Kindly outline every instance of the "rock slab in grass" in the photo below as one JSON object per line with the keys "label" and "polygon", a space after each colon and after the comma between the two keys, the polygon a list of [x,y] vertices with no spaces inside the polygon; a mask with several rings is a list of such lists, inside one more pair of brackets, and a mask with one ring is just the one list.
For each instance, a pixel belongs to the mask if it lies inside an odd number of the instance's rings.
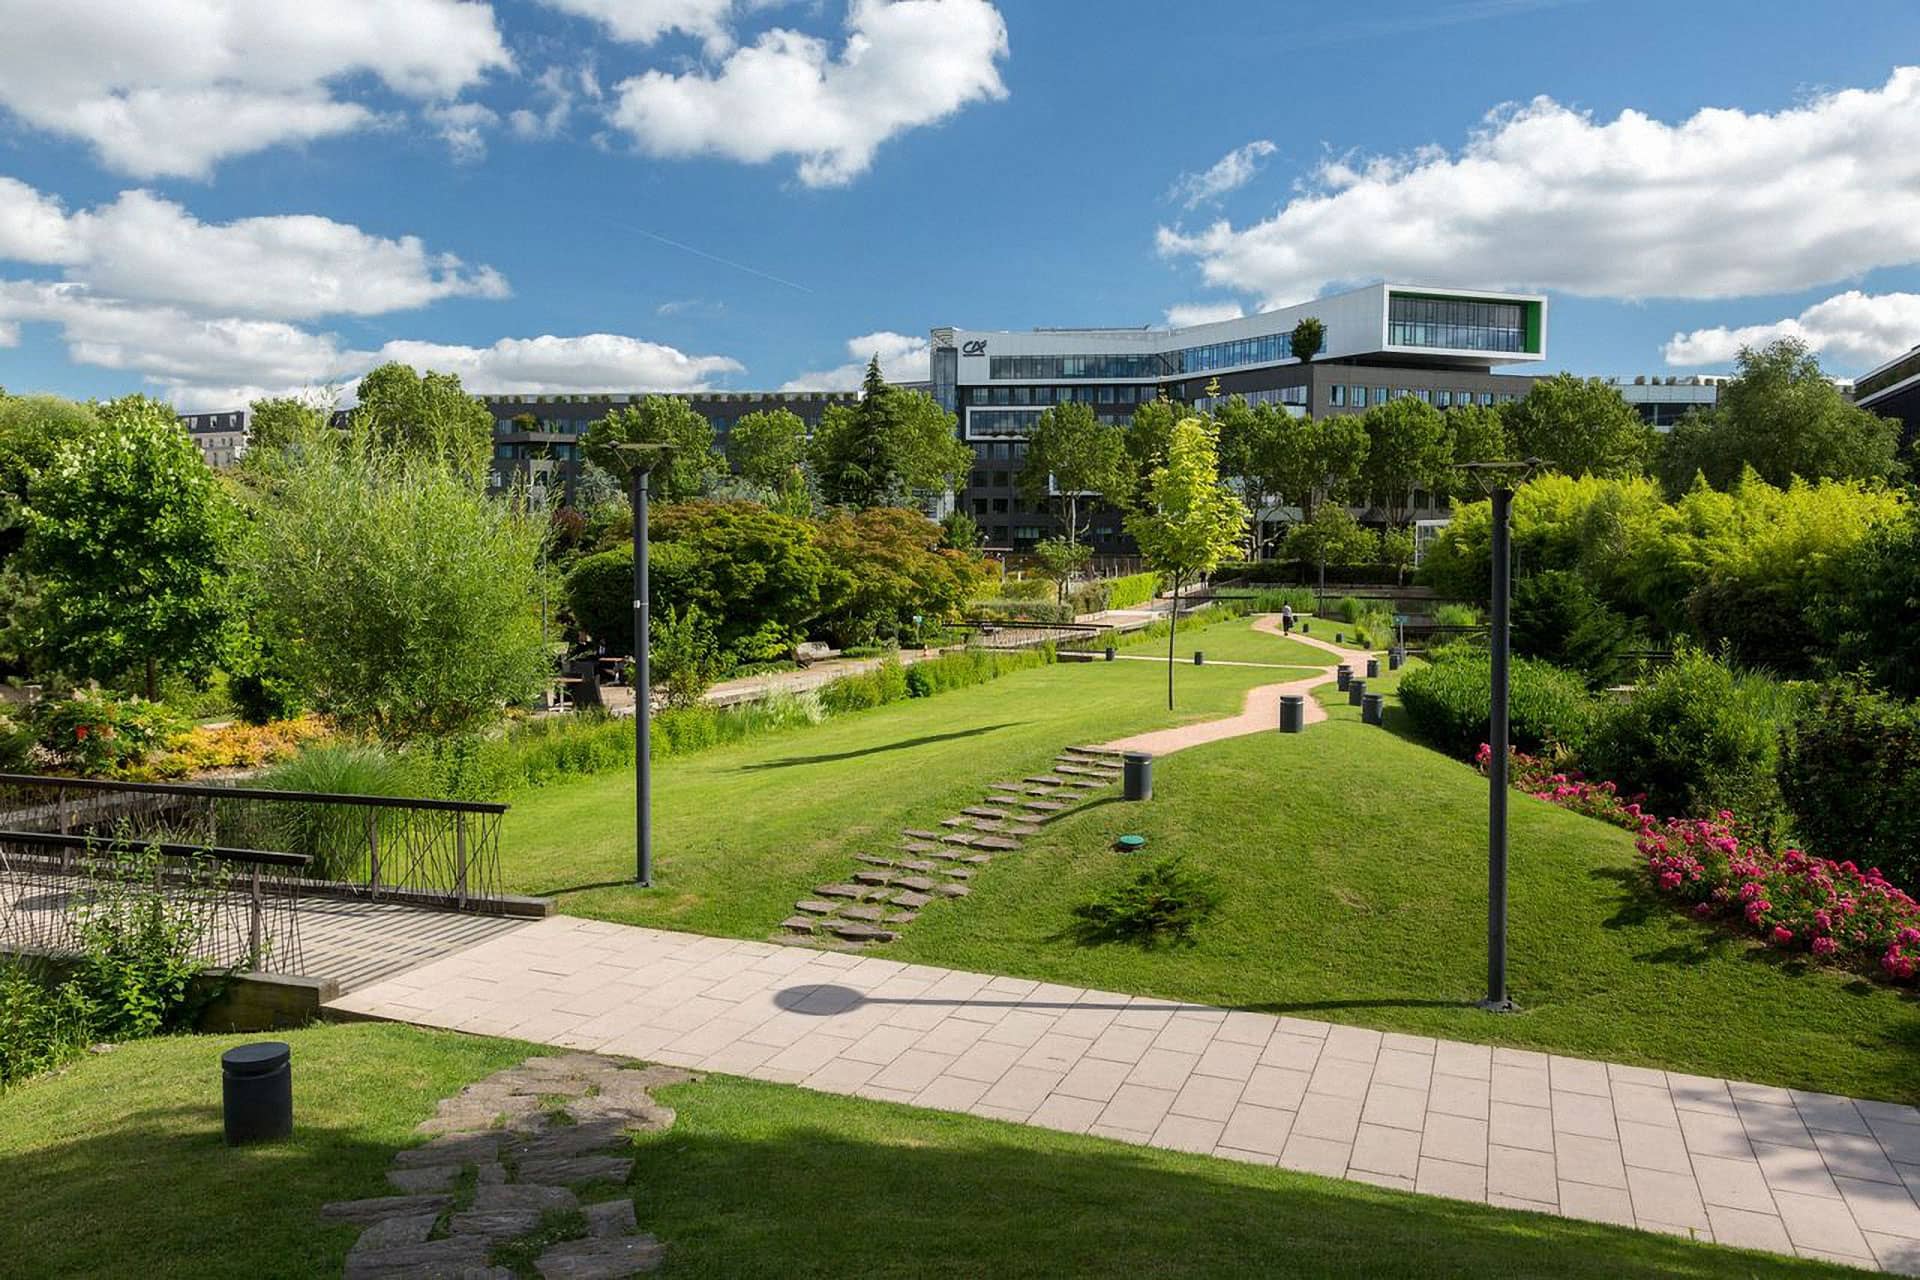
{"label": "rock slab in grass", "polygon": [[406,1149],[396,1153],[391,1163],[397,1168],[475,1163],[493,1160],[497,1155],[502,1135],[492,1132],[474,1134],[456,1134],[437,1138],[419,1147]]}
{"label": "rock slab in grass", "polygon": [[853,884],[836,883],[816,887],[816,893],[822,898],[834,898],[859,899],[862,895],[863,891],[861,887]]}
{"label": "rock slab in grass", "polygon": [[[897,907],[916,910],[932,900],[926,893],[910,891],[904,891],[895,896],[894,903]],[[933,888],[930,881],[928,887]]]}
{"label": "rock slab in grass", "polygon": [[874,870],[863,870],[854,872],[853,880],[858,883],[872,885],[885,885],[891,882],[892,878],[891,874],[887,872]]}
{"label": "rock slab in grass", "polygon": [[597,1238],[606,1238],[630,1235],[638,1231],[634,1201],[628,1198],[621,1198],[588,1205],[584,1210],[590,1236]]}
{"label": "rock slab in grass", "polygon": [[390,1169],[387,1174],[387,1182],[401,1193],[414,1194],[452,1190],[462,1174],[464,1166],[453,1164]]}
{"label": "rock slab in grass", "polygon": [[370,1224],[393,1216],[429,1213],[437,1214],[451,1207],[454,1198],[449,1194],[423,1194],[406,1196],[391,1196],[329,1203],[322,1206],[322,1216],[333,1221]]}
{"label": "rock slab in grass", "polygon": [[895,882],[900,888],[917,893],[924,893],[933,887],[934,882],[923,876],[909,876],[900,878]]}
{"label": "rock slab in grass", "polygon": [[624,1182],[632,1171],[633,1160],[609,1156],[583,1156],[570,1158],[531,1160],[521,1163],[518,1173],[523,1181],[551,1184],[573,1184],[600,1181]]}
{"label": "rock slab in grass", "polygon": [[947,884],[939,886],[937,891],[940,895],[951,898],[967,897],[970,892],[969,888],[962,884]]}
{"label": "rock slab in grass", "polygon": [[841,913],[841,917],[845,919],[870,922],[878,922],[884,914],[881,908],[869,906],[848,907]]}
{"label": "rock slab in grass", "polygon": [[795,907],[797,911],[815,915],[823,915],[832,913],[836,908],[832,902],[813,899],[796,901]]}
{"label": "rock slab in grass", "polygon": [[567,1241],[551,1246],[533,1264],[543,1280],[612,1280],[656,1270],[664,1259],[664,1248],[653,1236],[642,1234],[616,1238]]}
{"label": "rock slab in grass", "polygon": [[439,1218],[436,1212],[396,1216],[375,1222],[364,1231],[353,1247],[352,1252],[359,1253],[376,1252],[426,1243]]}
{"label": "rock slab in grass", "polygon": [[809,934],[813,933],[817,920],[813,917],[794,915],[787,918],[781,922],[781,927],[797,933]]}
{"label": "rock slab in grass", "polygon": [[468,1276],[487,1272],[490,1247],[483,1237],[455,1237],[384,1249],[349,1253],[344,1268],[345,1280],[384,1280],[403,1277],[413,1280],[464,1280]]}

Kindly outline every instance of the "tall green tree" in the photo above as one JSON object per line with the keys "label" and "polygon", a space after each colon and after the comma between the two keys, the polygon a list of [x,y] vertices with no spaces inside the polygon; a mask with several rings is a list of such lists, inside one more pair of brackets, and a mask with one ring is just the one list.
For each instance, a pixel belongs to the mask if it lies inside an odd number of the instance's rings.
{"label": "tall green tree", "polygon": [[282,678],[307,704],[344,724],[392,741],[470,733],[488,726],[507,707],[537,695],[549,673],[541,626],[541,556],[547,522],[512,498],[488,497],[468,476],[434,455],[358,439],[342,450],[292,449],[270,459],[255,501],[243,558],[256,627]]}
{"label": "tall green tree", "polygon": [[30,489],[25,559],[42,584],[37,619],[45,651],[59,669],[85,678],[114,679],[138,671],[150,699],[163,672],[204,679],[231,649],[236,629],[231,559],[238,522],[230,496],[202,459],[169,405],[135,395],[111,402],[99,409],[99,427],[62,443]]}
{"label": "tall green tree", "polygon": [[1745,347],[1738,353],[1736,376],[1722,385],[1715,409],[1686,418],[1660,443],[1658,472],[1669,495],[1683,494],[1699,474],[1718,489],[1728,489],[1748,466],[1772,485],[1783,487],[1794,479],[1896,480],[1904,471],[1898,460],[1899,424],[1852,404],[1822,371],[1817,358],[1799,339],[1784,338],[1759,349]]}
{"label": "tall green tree", "polygon": [[1171,579],[1173,605],[1170,620],[1168,660],[1168,707],[1174,707],[1173,657],[1182,585],[1211,572],[1239,546],[1249,515],[1240,498],[1218,477],[1217,433],[1207,422],[1190,416],[1177,424],[1168,443],[1166,461],[1148,480],[1146,509],[1127,518],[1126,529],[1139,546],[1147,565]]}
{"label": "tall green tree", "polygon": [[1092,551],[1090,547],[1063,539],[1048,539],[1035,544],[1032,553],[1040,576],[1056,585],[1056,603],[1064,603],[1070,583],[1091,561]]}
{"label": "tall green tree", "polygon": [[858,509],[909,505],[915,494],[949,490],[973,462],[972,451],[957,437],[957,420],[927,395],[889,386],[882,377],[876,356],[870,363],[863,384],[863,397],[856,405],[829,405],[815,431],[809,455],[823,498],[828,504]]}
{"label": "tall green tree", "polygon": [[1428,403],[1408,395],[1368,409],[1360,420],[1368,441],[1359,482],[1371,499],[1383,508],[1390,523],[1399,524],[1410,518],[1416,490],[1444,489],[1447,485],[1452,441],[1442,414]]}
{"label": "tall green tree", "polygon": [[13,396],[0,392],[0,561],[10,558],[26,540],[27,526],[25,510],[30,486],[62,448],[98,429],[99,420],[92,406],[47,395]]}
{"label": "tall green tree", "polygon": [[1076,401],[1049,407],[1035,421],[1028,441],[1026,458],[1019,475],[1019,488],[1030,503],[1037,505],[1056,500],[1064,510],[1066,542],[1077,545],[1082,528],[1079,515],[1083,500],[1123,496],[1127,477],[1125,443],[1123,429],[1100,422],[1091,405]]}
{"label": "tall green tree", "polygon": [[[1468,405],[1448,410],[1442,415],[1449,438],[1450,462],[1455,466],[1468,463],[1505,461],[1510,455],[1504,420],[1498,409],[1491,406]],[[1470,481],[1463,487],[1459,476],[1449,476],[1448,492],[1453,496],[1460,496],[1472,488]]]}
{"label": "tall green tree", "polygon": [[356,388],[355,420],[363,438],[385,449],[398,449],[443,461],[455,474],[484,485],[491,465],[493,418],[482,403],[463,390],[458,374],[428,371],[425,375],[402,363],[391,362],[366,373]]}
{"label": "tall green tree", "polygon": [[250,406],[248,441],[248,454],[263,456],[279,452],[300,442],[318,439],[328,424],[331,414],[331,403],[294,396],[255,399]]}
{"label": "tall green tree", "polygon": [[806,454],[806,430],[804,422],[791,411],[781,408],[746,414],[736,421],[728,434],[725,450],[728,461],[743,479],[766,490],[776,492],[791,482],[792,474],[803,466]]}
{"label": "tall green tree", "polygon": [[630,491],[632,463],[621,445],[638,443],[670,445],[672,450],[666,465],[653,467],[649,490],[651,497],[670,503],[705,497],[721,474],[721,464],[714,451],[715,434],[710,422],[681,398],[655,395],[619,408],[591,424],[581,443],[587,459],[620,481]]}
{"label": "tall green tree", "polygon": [[1300,425],[1279,405],[1268,402],[1248,406],[1242,397],[1233,396],[1216,416],[1219,433],[1219,463],[1223,477],[1236,482],[1253,516],[1249,526],[1250,558],[1258,558],[1263,524],[1262,512],[1278,501],[1296,497]]}
{"label": "tall green tree", "polygon": [[1292,330],[1290,336],[1290,346],[1292,355],[1303,363],[1309,362],[1323,350],[1325,341],[1325,326],[1317,317],[1308,316],[1301,319]]}
{"label": "tall green tree", "polygon": [[1281,480],[1279,490],[1301,509],[1303,518],[1312,520],[1321,504],[1345,494],[1358,483],[1370,448],[1369,436],[1360,415],[1338,414],[1316,419],[1289,419],[1286,430],[1275,435],[1275,476]]}
{"label": "tall green tree", "polygon": [[1147,481],[1154,471],[1165,464],[1169,445],[1175,428],[1183,418],[1191,415],[1184,407],[1175,404],[1163,394],[1136,407],[1124,432],[1124,442],[1127,458],[1130,504],[1138,509],[1145,502]]}
{"label": "tall green tree", "polygon": [[1573,476],[1589,474],[1605,478],[1623,478],[1645,474],[1654,449],[1655,433],[1614,387],[1596,378],[1581,378],[1565,372],[1537,381],[1524,396],[1501,407],[1510,452],[1517,458],[1537,458],[1548,468]]}

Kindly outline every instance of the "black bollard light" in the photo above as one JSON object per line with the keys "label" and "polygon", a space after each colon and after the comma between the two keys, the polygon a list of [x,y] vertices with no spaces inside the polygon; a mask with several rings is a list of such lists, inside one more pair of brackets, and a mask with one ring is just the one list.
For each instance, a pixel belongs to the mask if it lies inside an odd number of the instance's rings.
{"label": "black bollard light", "polygon": [[1110,644],[1106,646],[1104,653],[1106,661],[1110,662],[1116,660],[1117,652],[1115,645]]}
{"label": "black bollard light", "polygon": [[260,1042],[230,1049],[221,1056],[224,1133],[227,1146],[236,1146],[257,1142],[283,1140],[292,1135],[292,1098],[290,1064],[290,1046],[283,1042]]}
{"label": "black bollard light", "polygon": [[1123,794],[1126,801],[1146,801],[1152,799],[1152,754],[1143,752],[1126,752],[1123,757]]}
{"label": "black bollard light", "polygon": [[1380,673],[1379,660],[1375,657],[1369,657],[1366,664],[1366,677],[1370,679],[1378,677]]}
{"label": "black bollard light", "polygon": [[1353,674],[1352,666],[1348,664],[1340,664],[1336,670],[1337,690],[1346,691],[1349,687]]}
{"label": "black bollard light", "polygon": [[1348,685],[1349,705],[1361,706],[1365,695],[1366,683],[1365,679],[1353,678]]}
{"label": "black bollard light", "polygon": [[1384,695],[1377,693],[1364,693],[1361,703],[1364,723],[1377,726],[1384,726]]}
{"label": "black bollard light", "polygon": [[1283,733],[1301,733],[1304,728],[1304,715],[1305,699],[1303,695],[1283,695],[1280,701],[1279,731]]}
{"label": "black bollard light", "polygon": [[1204,655],[1202,651],[1196,650],[1193,656],[1193,664],[1197,666],[1204,665]]}

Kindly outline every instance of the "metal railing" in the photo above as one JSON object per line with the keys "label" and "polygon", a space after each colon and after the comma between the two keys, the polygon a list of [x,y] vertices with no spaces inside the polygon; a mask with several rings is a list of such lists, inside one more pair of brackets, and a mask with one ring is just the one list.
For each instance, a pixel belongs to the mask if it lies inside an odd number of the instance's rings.
{"label": "metal railing", "polygon": [[45,834],[112,839],[126,845],[159,844],[302,857],[301,888],[305,892],[383,899],[445,909],[486,911],[500,909],[499,833],[506,804],[368,795],[295,792],[243,787],[129,782],[0,773],[0,845],[12,837]]}
{"label": "metal railing", "polygon": [[298,899],[309,857],[297,854],[51,832],[0,831],[0,950],[18,953],[72,954],[84,951],[92,934],[165,925],[192,953],[216,967],[260,970],[270,962],[282,972],[301,971]]}

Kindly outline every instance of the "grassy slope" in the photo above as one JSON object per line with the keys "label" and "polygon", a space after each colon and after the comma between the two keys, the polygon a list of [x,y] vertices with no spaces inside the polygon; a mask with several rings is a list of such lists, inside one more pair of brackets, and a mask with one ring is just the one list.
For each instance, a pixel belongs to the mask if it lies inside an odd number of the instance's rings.
{"label": "grassy slope", "polygon": [[[1872,1097],[1920,1100],[1920,1003],[1884,987],[1805,966],[1688,919],[1644,892],[1629,834],[1516,794],[1510,824],[1510,977],[1520,1014],[1494,1017],[1472,1007],[1485,985],[1486,783],[1474,770],[1382,729],[1364,726],[1342,695],[1326,698],[1333,719],[1297,737],[1272,734],[1232,740],[1157,760],[1152,804],[1104,806],[1060,822],[982,879],[965,903],[923,915],[889,954],[1117,990],[1142,992]],[[1131,874],[1111,842],[1126,831],[1147,834],[1149,855],[1179,854],[1217,876],[1227,900],[1191,948],[1086,947],[1065,938],[1074,908]]]}
{"label": "grassy slope", "polygon": [[[1243,618],[1220,622],[1182,621],[1175,637],[1175,656],[1190,662],[1195,649],[1202,650],[1209,659],[1284,664],[1320,669],[1340,660],[1322,650],[1290,639],[1252,630],[1252,618]],[[1167,648],[1167,637],[1141,639],[1136,636],[1122,637],[1117,647],[1123,651],[1165,655]],[[1316,624],[1315,631],[1331,641],[1337,628],[1335,623]]]}
{"label": "grassy slope", "polygon": [[[1524,1214],[1001,1124],[717,1076],[664,1092],[680,1116],[672,1131],[639,1139],[633,1180],[641,1224],[669,1243],[668,1276],[875,1276],[1240,1275],[1284,1263],[1289,1274],[1535,1275],[1594,1277],[1653,1273],[1702,1277],[1839,1275],[1837,1270],[1606,1227]],[[299,1137],[291,1144],[227,1151],[219,1141],[217,1056],[230,1037],[175,1038],[131,1045],[0,1097],[0,1177],[6,1177],[8,1211],[0,1217],[0,1270],[13,1277],[337,1277],[357,1228],[322,1223],[317,1208],[330,1199],[383,1193],[383,1169],[439,1097],[524,1055],[525,1045],[355,1023],[292,1033]]]}
{"label": "grassy slope", "polygon": [[0,1182],[7,1208],[0,1216],[0,1272],[18,1276],[336,1277],[359,1230],[319,1220],[322,1202],[386,1193],[384,1174],[393,1151],[416,1141],[411,1129],[460,1085],[522,1058],[527,1048],[510,1042],[368,1024],[280,1033],[293,1049],[296,1137],[288,1144],[228,1150],[221,1139],[219,1054],[245,1037],[173,1037],[130,1044],[0,1096]]}
{"label": "grassy slope", "polygon": [[1060,748],[1169,724],[1236,713],[1248,688],[1287,675],[1255,668],[1181,667],[1177,672],[1179,713],[1164,710],[1165,668],[1142,662],[1065,664],[1014,674],[988,684],[888,706],[730,747],[659,762],[655,772],[656,889],[648,894],[633,888],[633,780],[624,771],[536,792],[514,802],[503,838],[503,867],[510,891],[559,895],[566,910],[608,919],[747,936],[766,936],[815,885],[850,874],[853,854],[892,847],[902,826],[927,826],[981,800],[988,782],[1043,770]]}
{"label": "grassy slope", "polygon": [[680,1115],[673,1130],[641,1139],[634,1181],[648,1190],[640,1202],[640,1222],[669,1243],[667,1274],[676,1277],[895,1277],[1220,1276],[1544,1276],[1573,1280],[1630,1275],[1729,1277],[1844,1274],[1836,1267],[1715,1248],[1669,1237],[1378,1189],[1283,1171],[728,1078],[662,1091]]}

